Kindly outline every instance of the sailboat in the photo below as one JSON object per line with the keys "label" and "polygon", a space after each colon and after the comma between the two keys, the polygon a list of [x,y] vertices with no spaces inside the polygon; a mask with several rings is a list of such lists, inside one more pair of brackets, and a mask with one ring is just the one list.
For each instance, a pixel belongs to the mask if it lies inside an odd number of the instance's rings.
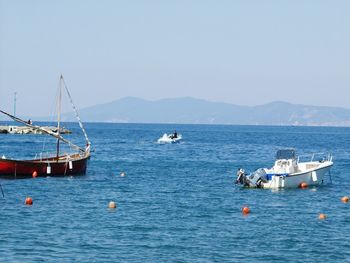
{"label": "sailboat", "polygon": [[[4,111],[0,110],[0,112],[11,118],[15,121],[23,124],[33,129],[49,135],[57,139],[56,144],[56,152],[53,156],[25,160],[7,159],[4,155],[0,160],[0,176],[4,177],[17,178],[43,176],[60,176],[80,174],[85,174],[87,168],[88,160],[90,157],[90,148],[91,144],[88,138],[87,134],[81,121],[77,110],[74,104],[69,91],[61,74],[60,79],[57,115],[58,119],[56,132],[23,120]],[[76,145],[63,137],[60,132],[61,130],[60,122],[61,116],[61,106],[62,90],[65,90],[69,98],[78,121],[85,138],[86,144],[84,148]],[[74,151],[69,154],[60,154],[60,143],[65,143]]]}

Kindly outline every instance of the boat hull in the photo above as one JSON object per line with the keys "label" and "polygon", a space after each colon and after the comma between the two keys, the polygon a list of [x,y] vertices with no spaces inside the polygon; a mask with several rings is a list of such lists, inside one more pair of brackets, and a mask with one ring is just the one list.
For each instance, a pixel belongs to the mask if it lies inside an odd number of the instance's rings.
{"label": "boat hull", "polygon": [[171,144],[180,143],[181,139],[168,139],[162,140],[164,139],[158,139],[158,144]]}
{"label": "boat hull", "polygon": [[22,160],[0,159],[0,176],[8,178],[21,178],[32,177],[34,173],[38,176],[59,176],[85,174],[89,157],[89,155],[80,156],[77,154],[73,156],[60,156],[57,160],[57,158],[36,159],[32,160]]}
{"label": "boat hull", "polygon": [[178,137],[174,138],[170,138],[169,135],[165,134],[162,137],[157,140],[158,144],[169,144],[180,143],[180,142],[182,139],[182,135],[178,135]]}
{"label": "boat hull", "polygon": [[276,175],[272,176],[268,182],[262,184],[262,188],[274,189],[279,188],[295,188],[299,187],[301,183],[305,183],[309,186],[311,186],[323,184],[324,178],[329,172],[333,164],[332,162],[328,162],[323,165],[317,169],[307,171],[300,173],[285,175]]}

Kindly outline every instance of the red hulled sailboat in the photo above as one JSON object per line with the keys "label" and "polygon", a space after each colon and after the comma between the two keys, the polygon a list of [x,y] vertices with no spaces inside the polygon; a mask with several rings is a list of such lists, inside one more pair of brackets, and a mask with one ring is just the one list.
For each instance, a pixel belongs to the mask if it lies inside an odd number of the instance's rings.
{"label": "red hulled sailboat", "polygon": [[[80,174],[85,174],[86,172],[88,160],[90,156],[90,146],[91,144],[79,116],[76,108],[73,103],[71,96],[62,76],[61,74],[60,81],[57,116],[58,116],[57,128],[57,132],[53,132],[53,131],[40,126],[34,125],[10,114],[1,110],[0,112],[10,117],[15,121],[23,124],[33,129],[40,131],[56,138],[57,139],[56,146],[56,153],[52,156],[44,158],[38,158],[25,160],[7,159],[3,156],[0,160],[0,177],[17,178],[22,178],[36,176],[60,176]],[[61,130],[60,123],[61,99],[63,89],[65,89],[69,98],[82,131],[85,137],[86,143],[86,147],[82,148],[74,144],[61,136],[60,131]],[[73,152],[68,154],[60,154],[60,144],[61,142],[69,145]]]}

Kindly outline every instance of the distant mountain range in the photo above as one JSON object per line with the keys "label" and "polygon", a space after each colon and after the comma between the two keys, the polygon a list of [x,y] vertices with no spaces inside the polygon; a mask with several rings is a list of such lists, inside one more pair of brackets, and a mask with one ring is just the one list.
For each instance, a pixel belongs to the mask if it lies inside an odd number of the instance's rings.
{"label": "distant mountain range", "polygon": [[[132,123],[171,123],[194,124],[233,124],[256,125],[293,125],[316,126],[350,126],[350,109],[335,107],[314,106],[294,104],[279,101],[257,106],[242,106],[226,103],[208,101],[189,97],[166,99],[151,101],[133,97],[127,97],[112,102],[81,109],[80,114],[82,120],[90,122],[109,122]],[[61,118],[65,121],[74,121],[72,114],[66,114]]]}
{"label": "distant mountain range", "polygon": [[[214,102],[188,97],[165,99],[151,101],[133,97],[126,97],[109,103],[97,105],[78,110],[81,118],[84,122],[107,122],[130,123],[170,123],[193,124],[230,124],[253,125],[275,125],[330,126],[350,126],[350,109],[335,107],[313,106],[287,103],[278,101],[256,106],[242,106],[226,103],[218,102]],[[73,112],[62,115],[62,121],[75,121]],[[52,117],[35,118],[36,121],[45,120],[52,120]],[[31,118],[29,117],[22,117],[25,119]],[[2,115],[0,119],[4,119]]]}

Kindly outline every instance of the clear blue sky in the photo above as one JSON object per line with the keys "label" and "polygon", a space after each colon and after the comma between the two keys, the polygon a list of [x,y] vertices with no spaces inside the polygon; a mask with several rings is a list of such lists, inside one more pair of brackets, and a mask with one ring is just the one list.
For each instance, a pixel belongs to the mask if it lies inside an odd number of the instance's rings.
{"label": "clear blue sky", "polygon": [[256,105],[278,100],[305,104],[350,107],[350,1],[346,0],[274,0],[211,1],[199,0],[157,0],[92,1],[0,0],[0,107],[12,112],[14,91],[18,92],[17,114],[46,115],[52,107],[60,73],[64,75],[78,108],[104,103],[127,96],[135,96],[147,99],[188,96],[243,105]]}

